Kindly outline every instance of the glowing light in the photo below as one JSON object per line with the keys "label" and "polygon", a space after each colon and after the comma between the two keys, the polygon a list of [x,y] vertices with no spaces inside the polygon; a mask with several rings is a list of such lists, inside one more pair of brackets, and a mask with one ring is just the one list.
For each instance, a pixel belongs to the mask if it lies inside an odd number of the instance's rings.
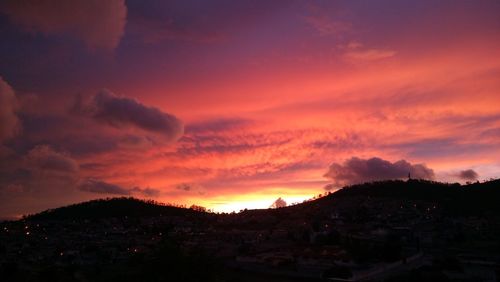
{"label": "glowing light", "polygon": [[[245,197],[233,197],[229,201],[216,203],[211,206],[215,212],[226,212],[224,213],[238,212],[247,209],[265,209],[269,208],[276,199],[280,197],[278,194],[272,196],[268,195],[264,196],[256,195],[248,195]],[[300,195],[298,196],[290,196],[282,197],[284,200],[290,203],[300,203],[313,197],[310,195]]]}

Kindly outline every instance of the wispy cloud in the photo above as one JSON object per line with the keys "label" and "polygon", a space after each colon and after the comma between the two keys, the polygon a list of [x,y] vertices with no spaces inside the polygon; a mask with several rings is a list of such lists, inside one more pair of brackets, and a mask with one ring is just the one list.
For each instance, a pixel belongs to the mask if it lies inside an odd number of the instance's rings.
{"label": "wispy cloud", "polygon": [[398,53],[396,51],[388,49],[384,49],[370,48],[361,43],[357,41],[352,41],[345,45],[340,45],[339,49],[343,52],[343,56],[347,61],[354,62],[364,62],[375,61],[389,58],[394,56]]}
{"label": "wispy cloud", "polygon": [[356,61],[374,61],[388,58],[392,57],[397,54],[396,53],[395,51],[391,50],[372,49],[369,49],[365,50],[359,50],[346,52],[344,55],[345,58],[349,60]]}
{"label": "wispy cloud", "polygon": [[323,36],[334,35],[338,35],[350,30],[351,26],[349,23],[335,20],[323,14],[319,14],[315,15],[312,15],[304,17],[305,22],[315,29],[318,34]]}

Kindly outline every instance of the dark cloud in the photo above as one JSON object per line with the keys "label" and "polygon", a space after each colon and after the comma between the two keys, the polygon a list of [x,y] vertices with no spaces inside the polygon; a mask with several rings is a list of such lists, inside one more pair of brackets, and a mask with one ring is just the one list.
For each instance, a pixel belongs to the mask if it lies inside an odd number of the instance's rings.
{"label": "dark cloud", "polygon": [[176,189],[180,190],[185,192],[196,193],[200,195],[204,195],[206,192],[204,187],[196,183],[180,183],[175,186]]}
{"label": "dark cloud", "polygon": [[64,129],[66,130],[75,125],[71,124],[67,116],[48,114],[50,113],[42,114],[38,114],[20,113],[19,117],[22,122],[24,131],[32,135],[41,135],[47,132],[51,133],[54,131]]}
{"label": "dark cloud", "polygon": [[481,152],[492,152],[499,148],[497,144],[490,143],[464,142],[463,137],[457,136],[456,137],[425,139],[417,140],[409,142],[393,144],[382,146],[384,148],[397,149],[406,152],[409,157],[429,158],[437,158],[449,156],[456,156],[460,155],[464,156]]}
{"label": "dark cloud", "polygon": [[27,166],[34,170],[46,172],[61,173],[73,174],[77,174],[79,170],[79,167],[77,162],[69,156],[63,153],[53,150],[50,146],[46,145],[39,145],[29,151],[25,158]]}
{"label": "dark cloud", "polygon": [[84,105],[80,102],[76,102],[71,110],[75,113],[79,113],[84,115],[83,117],[79,115],[55,114],[34,114],[20,113],[19,118],[23,126],[23,135],[16,136],[5,141],[5,145],[15,151],[19,154],[23,154],[27,151],[40,143],[47,144],[56,149],[70,152],[74,156],[86,156],[115,151],[122,149],[127,150],[144,150],[152,148],[155,144],[168,142],[172,139],[164,134],[153,132],[154,133],[134,130],[122,130],[119,132],[111,130],[105,125],[96,124],[94,120],[86,118],[88,116],[92,117],[92,113],[90,105]]}
{"label": "dark cloud", "polygon": [[457,175],[460,179],[469,181],[473,181],[477,180],[479,176],[477,172],[471,169],[466,169],[468,170],[463,170],[458,173]]}
{"label": "dark cloud", "polygon": [[176,20],[171,18],[167,19],[156,19],[144,16],[134,17],[130,23],[128,30],[132,36],[136,36],[141,39],[142,42],[148,44],[153,44],[168,40],[175,40],[205,43],[216,42],[226,38],[221,33],[194,26],[190,26],[183,24]]}
{"label": "dark cloud", "polygon": [[94,171],[98,170],[102,170],[106,168],[106,165],[98,162],[86,162],[88,163],[84,163],[80,164],[80,168],[88,170],[92,170]]}
{"label": "dark cloud", "polygon": [[[74,196],[75,186],[80,176],[78,163],[68,154],[64,152],[58,151],[47,145],[38,145],[22,155],[12,154],[6,163],[0,162],[0,211],[7,211],[11,212],[30,205],[41,206],[47,209],[52,201],[56,202],[63,199],[68,199]],[[45,199],[45,202],[39,203],[40,199]]]}
{"label": "dark cloud", "polygon": [[185,191],[190,191],[192,189],[191,185],[184,183],[180,183],[182,184],[178,184],[176,187],[176,189],[182,190]]}
{"label": "dark cloud", "polygon": [[486,130],[480,133],[479,137],[483,140],[490,140],[496,142],[500,142],[500,127],[496,127],[498,128],[494,128]]}
{"label": "dark cloud", "polygon": [[[38,144],[46,144],[57,150],[70,152],[74,157],[86,156],[120,150],[147,150],[156,145],[168,143],[178,139],[182,135],[183,125],[177,118],[152,107],[148,107],[135,100],[120,97],[108,92],[102,92],[94,97],[89,103],[84,103],[78,98],[71,109],[72,115],[58,113],[38,113],[28,112],[12,113],[11,103],[0,103],[0,108],[2,112],[0,116],[2,120],[0,133],[9,131],[9,134],[0,134],[0,137],[10,135],[14,127],[10,126],[16,123],[22,124],[23,133],[4,140],[3,145],[0,149],[0,155],[5,155],[12,151],[19,155],[23,155]],[[119,131],[109,130],[108,124],[121,128]],[[8,126],[10,130],[2,130]],[[9,110],[3,110],[7,105]]]}
{"label": "dark cloud", "polygon": [[18,102],[15,94],[13,90],[7,82],[5,82],[0,76],[0,142],[6,139],[13,137],[19,130],[20,126],[20,122],[16,113],[18,106]]}
{"label": "dark cloud", "polygon": [[240,130],[245,128],[255,123],[251,120],[239,118],[222,118],[220,119],[215,119],[207,121],[192,123],[187,125],[185,130],[188,135],[193,133],[197,134],[204,133],[216,133],[220,132],[236,130]]}
{"label": "dark cloud", "polygon": [[34,147],[40,144],[45,144],[57,150],[71,153],[72,156],[77,157],[85,155],[93,155],[106,152],[114,151],[120,147],[124,137],[114,134],[105,128],[101,128],[95,125],[93,121],[65,114],[43,114],[21,113],[18,115],[22,125],[22,129],[23,133],[5,141],[5,145],[14,151],[19,155],[23,155]]}
{"label": "dark cloud", "polygon": [[128,190],[117,185],[111,184],[100,180],[94,179],[88,178],[90,179],[85,179],[83,182],[78,185],[78,189],[82,191],[100,194],[125,195],[129,195],[131,194],[130,190]]}
{"label": "dark cloud", "polygon": [[146,197],[156,197],[160,195],[160,191],[157,189],[155,189],[147,187],[145,188],[135,187],[129,190],[135,194],[139,194]]}
{"label": "dark cloud", "polygon": [[174,1],[152,0],[145,6],[143,1],[126,1],[129,8],[127,27],[127,37],[136,37],[145,43],[153,44],[168,40],[177,41],[186,41],[198,43],[209,43],[218,42],[229,37],[235,29],[239,29],[257,22],[261,22],[262,18],[269,16],[292,5],[290,1],[229,1],[225,0],[208,2],[204,1]]}
{"label": "dark cloud", "polygon": [[110,0],[106,1],[94,0],[74,0],[70,1],[58,0],[47,0],[43,1],[29,0],[18,1],[16,0],[9,0],[0,5],[1,11],[8,15],[8,16],[13,23],[22,27],[29,32],[39,32],[46,35],[59,34],[68,34],[82,41],[91,49],[99,48],[108,49],[114,49],[119,43],[124,31],[126,21],[127,9],[124,0]]}
{"label": "dark cloud", "polygon": [[160,195],[160,191],[159,190],[148,187],[145,188],[135,187],[129,189],[113,184],[96,179],[91,178],[87,178],[78,185],[78,189],[82,191],[100,194],[121,195],[138,195],[148,197],[156,197]]}
{"label": "dark cloud", "polygon": [[91,155],[109,152],[113,151],[117,149],[119,144],[119,140],[115,137],[111,136],[107,136],[102,134],[88,134],[84,135],[76,134],[71,134],[50,142],[69,151],[76,156],[80,156]]}
{"label": "dark cloud", "polygon": [[328,171],[324,176],[334,181],[333,183],[326,186],[325,189],[330,189],[347,185],[379,180],[394,179],[400,179],[408,177],[408,173],[411,173],[412,178],[423,179],[434,179],[434,171],[426,166],[425,164],[412,164],[403,159],[393,163],[389,161],[376,157],[368,159],[361,159],[353,156],[351,159],[346,160],[343,164],[335,163],[331,164]]}
{"label": "dark cloud", "polygon": [[3,168],[0,171],[0,190],[4,189],[10,185],[21,185],[22,182],[23,184],[27,180],[32,178],[32,174],[30,170],[23,168],[18,168],[7,170],[9,169]]}
{"label": "dark cloud", "polygon": [[131,135],[127,135],[122,137],[119,141],[118,145],[122,148],[129,149],[144,149],[151,148],[153,145],[153,140],[152,140],[146,136]]}
{"label": "dark cloud", "polygon": [[134,99],[118,96],[109,91],[103,90],[92,98],[91,102],[86,106],[78,98],[72,111],[93,117],[97,121],[108,124],[117,128],[133,127],[157,134],[170,141],[175,141],[180,138],[183,133],[183,124],[178,118],[170,114],[163,112],[157,108],[147,106]]}

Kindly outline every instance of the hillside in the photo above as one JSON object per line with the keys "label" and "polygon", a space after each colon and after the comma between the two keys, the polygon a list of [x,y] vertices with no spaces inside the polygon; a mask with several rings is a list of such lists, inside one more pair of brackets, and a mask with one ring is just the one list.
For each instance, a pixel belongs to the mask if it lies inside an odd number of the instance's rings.
{"label": "hillside", "polygon": [[49,210],[33,215],[28,216],[28,219],[36,220],[65,219],[91,219],[115,217],[142,217],[159,216],[163,215],[168,216],[183,216],[200,214],[201,212],[190,209],[164,205],[151,201],[146,201],[133,198],[120,197],[122,198],[101,199],[89,201]]}
{"label": "hillside", "polygon": [[340,201],[347,201],[351,198],[359,197],[363,197],[383,199],[390,199],[404,201],[415,201],[439,203],[445,213],[452,215],[480,215],[489,213],[500,214],[500,207],[498,203],[500,200],[500,180],[492,180],[487,182],[462,185],[455,183],[451,184],[422,180],[413,180],[407,181],[393,180],[368,183],[346,187],[335,192],[310,204],[315,205],[327,205]]}
{"label": "hillside", "polygon": [[[500,180],[494,180],[486,182],[463,185],[456,183],[452,184],[421,180],[400,181],[399,179],[367,183],[345,187],[324,197],[293,206],[275,209],[249,210],[242,212],[239,216],[278,215],[290,216],[297,212],[297,216],[303,215],[314,216],[314,211],[329,211],[337,206],[356,206],[357,200],[366,198],[371,199],[426,202],[439,203],[444,212],[450,215],[465,215],[500,214],[500,205],[496,204],[500,201]],[[48,219],[90,219],[114,217],[144,217],[164,215],[169,216],[181,216],[202,214],[206,213],[190,209],[164,205],[151,201],[145,201],[133,198],[123,198],[99,199],[49,210],[33,215],[28,216],[29,219],[41,220]]]}
{"label": "hillside", "polygon": [[[395,281],[429,281],[425,275],[440,277],[437,281],[485,281],[475,279],[474,272],[467,273],[471,260],[485,262],[493,268],[500,267],[500,209],[497,205],[500,200],[500,180],[467,185],[449,184],[418,180],[404,181],[383,181],[350,186],[320,198],[293,206],[273,209],[248,210],[230,214],[214,214],[192,209],[180,208],[132,198],[117,198],[91,201],[46,211],[29,217],[25,220],[0,223],[0,276],[13,278],[5,281],[138,281],[255,281],[320,281],[325,277],[347,278],[368,275],[379,281],[399,275],[404,278]],[[256,277],[241,280],[241,272],[252,274]],[[447,275],[464,277],[469,280],[445,279]]]}

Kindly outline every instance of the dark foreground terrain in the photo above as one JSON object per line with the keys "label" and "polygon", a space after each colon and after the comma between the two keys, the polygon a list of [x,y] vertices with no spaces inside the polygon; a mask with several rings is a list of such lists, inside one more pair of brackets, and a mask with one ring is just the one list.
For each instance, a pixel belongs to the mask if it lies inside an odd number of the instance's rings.
{"label": "dark foreground terrain", "polygon": [[314,200],[290,207],[264,210],[249,210],[234,214],[217,214],[204,212],[201,208],[187,209],[129,198],[120,198],[92,201],[47,211],[16,221],[0,223],[0,281],[322,281],[498,281],[500,277],[500,180],[464,185],[410,180],[377,182],[348,187]]}

